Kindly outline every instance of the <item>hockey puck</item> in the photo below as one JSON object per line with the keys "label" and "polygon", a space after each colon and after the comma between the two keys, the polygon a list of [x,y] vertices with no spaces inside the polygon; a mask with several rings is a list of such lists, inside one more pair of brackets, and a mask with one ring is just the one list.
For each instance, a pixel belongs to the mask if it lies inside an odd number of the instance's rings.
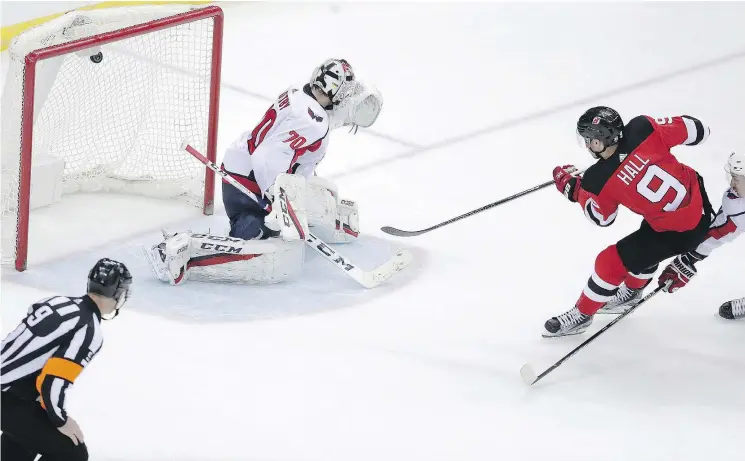
{"label": "hockey puck", "polygon": [[102,62],[103,60],[103,56],[102,52],[97,52],[99,53],[90,56],[90,59],[92,62],[97,64]]}

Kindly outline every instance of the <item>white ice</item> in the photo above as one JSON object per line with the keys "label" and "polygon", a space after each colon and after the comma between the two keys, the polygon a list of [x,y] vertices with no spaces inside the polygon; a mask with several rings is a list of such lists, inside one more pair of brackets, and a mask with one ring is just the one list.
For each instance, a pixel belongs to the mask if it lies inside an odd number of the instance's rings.
{"label": "white ice", "polygon": [[600,317],[584,336],[550,340],[540,338],[543,321],[572,307],[590,272],[597,252],[639,226],[640,217],[624,211],[610,229],[596,228],[551,187],[420,237],[401,240],[378,231],[380,227],[423,228],[543,182],[556,164],[588,165],[592,160],[574,141],[575,119],[590,105],[611,105],[625,116],[691,114],[712,125],[711,139],[700,147],[674,149],[679,158],[702,172],[716,208],[725,187],[723,164],[730,149],[744,150],[745,4],[736,2],[520,4],[296,4],[227,4],[219,149],[257,122],[272,99],[293,82],[303,82],[316,64],[330,56],[348,58],[359,74],[376,83],[386,100],[382,115],[371,131],[333,133],[330,151],[318,172],[338,182],[341,195],[359,200],[364,237],[356,244],[338,248],[369,268],[399,247],[412,249],[417,261],[379,289],[365,291],[319,258],[309,257],[306,276],[292,283],[270,287],[230,286],[191,283],[175,288],[153,280],[137,245],[158,243],[159,227],[225,230],[224,210],[207,219],[186,206],[119,196],[70,196],[59,205],[33,212],[30,271],[4,270],[2,288],[2,334],[17,325],[29,303],[50,294],[82,294],[87,270],[100,256],[122,258],[134,271],[136,295],[121,316],[105,326],[105,348],[74,385],[67,408],[84,429],[92,460],[208,460],[421,461],[562,460],[743,460],[741,433],[745,423],[745,324],[719,319],[716,308],[725,300],[745,296],[745,239],[725,246],[699,265],[700,274],[684,291],[656,297],[530,389],[520,379],[519,368],[528,361],[540,372],[612,318]]}

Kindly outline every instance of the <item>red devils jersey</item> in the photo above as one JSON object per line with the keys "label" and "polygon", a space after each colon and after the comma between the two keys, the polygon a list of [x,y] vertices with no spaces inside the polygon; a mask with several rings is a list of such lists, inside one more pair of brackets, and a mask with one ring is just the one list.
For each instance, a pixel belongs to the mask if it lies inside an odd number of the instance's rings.
{"label": "red devils jersey", "polygon": [[601,226],[608,226],[614,221],[620,204],[643,217],[655,231],[686,231],[696,227],[704,214],[704,195],[696,170],[679,162],[669,150],[676,145],[696,145],[704,141],[709,136],[709,128],[693,117],[684,115],[659,119],[643,116],[634,117],[624,128],[623,135],[613,156],[605,160],[600,160],[586,171],[582,178],[578,200],[590,220]]}

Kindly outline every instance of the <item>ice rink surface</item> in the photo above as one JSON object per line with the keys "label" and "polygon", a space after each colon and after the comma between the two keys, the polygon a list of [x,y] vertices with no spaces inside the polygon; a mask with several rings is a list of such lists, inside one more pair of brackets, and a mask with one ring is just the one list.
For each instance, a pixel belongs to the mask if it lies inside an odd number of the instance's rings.
{"label": "ice rink surface", "polygon": [[518,369],[528,361],[540,372],[613,318],[599,315],[586,335],[552,340],[540,338],[543,321],[570,308],[590,275],[596,253],[638,227],[641,218],[623,210],[612,228],[597,228],[551,187],[417,238],[400,239],[378,231],[384,225],[418,230],[546,181],[557,164],[589,165],[592,159],[573,139],[576,117],[593,105],[612,105],[627,120],[636,115],[693,115],[711,126],[712,137],[702,146],[675,148],[674,153],[703,174],[715,209],[726,186],[723,167],[730,150],[744,150],[745,3],[664,3],[391,4],[235,4],[227,6],[218,150],[258,122],[271,101],[290,84],[306,81],[314,67],[328,57],[346,57],[360,76],[375,83],[385,98],[384,110],[373,129],[353,135],[336,131],[318,174],[336,181],[341,195],[359,201],[363,236],[353,245],[337,248],[369,269],[400,247],[412,250],[416,262],[382,287],[366,291],[311,253],[303,277],[289,284],[263,287],[191,283],[175,288],[154,280],[138,247],[159,242],[159,228],[225,231],[228,223],[221,208],[209,219],[181,204],[123,196],[78,194],[31,214],[30,271],[2,272],[2,333],[14,328],[30,303],[50,294],[81,295],[90,266],[102,256],[122,259],[133,271],[136,294],[120,318],[104,325],[105,347],[69,393],[68,409],[84,430],[92,460],[475,461],[509,460],[626,461],[740,460],[744,456],[739,434],[745,425],[745,324],[719,319],[717,309],[722,302],[745,295],[745,240],[728,244],[699,265],[700,273],[688,288],[672,295],[660,294],[531,389],[521,382]]}

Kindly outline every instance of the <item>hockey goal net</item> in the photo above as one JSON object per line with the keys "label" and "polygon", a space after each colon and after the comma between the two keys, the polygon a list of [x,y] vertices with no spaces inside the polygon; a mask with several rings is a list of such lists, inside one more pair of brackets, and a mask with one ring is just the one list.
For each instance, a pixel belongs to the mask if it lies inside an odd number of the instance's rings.
{"label": "hockey goal net", "polygon": [[111,192],[181,200],[202,208],[205,215],[212,213],[215,175],[180,149],[185,140],[215,161],[223,21],[222,10],[216,6],[167,5],[123,7],[86,11],[73,11],[27,31],[15,38],[8,49],[10,60],[2,96],[2,265],[14,263],[17,270],[25,270],[28,247],[30,200],[51,186],[48,171],[42,175],[42,159],[50,160],[59,170],[61,191],[46,192],[62,196],[77,192]]}

